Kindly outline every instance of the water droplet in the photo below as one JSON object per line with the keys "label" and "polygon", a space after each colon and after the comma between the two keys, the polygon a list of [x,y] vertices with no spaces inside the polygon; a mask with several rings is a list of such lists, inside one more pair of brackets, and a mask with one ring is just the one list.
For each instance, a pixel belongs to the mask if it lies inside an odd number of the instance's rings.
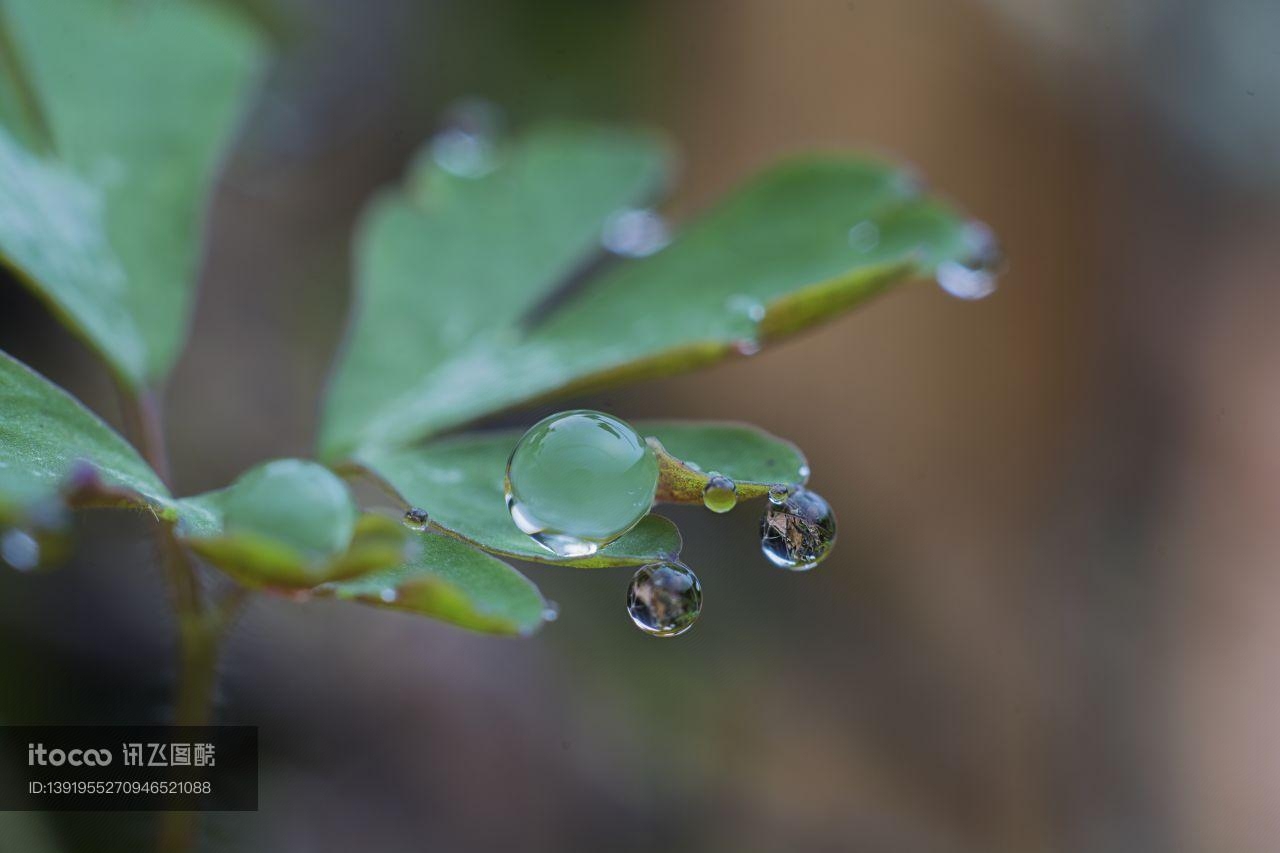
{"label": "water droplet", "polygon": [[0,535],[0,559],[18,571],[30,571],[38,567],[40,560],[40,546],[37,538],[27,531],[13,527]]}
{"label": "water droplet", "polygon": [[433,137],[430,143],[430,151],[433,161],[443,170],[455,176],[468,179],[480,178],[492,171],[497,165],[496,144],[503,123],[501,111],[484,100],[471,98],[459,101],[444,112],[444,128]]}
{"label": "water droplet", "polygon": [[553,622],[558,619],[560,612],[560,606],[556,601],[546,601],[542,615],[543,620],[547,622]]}
{"label": "water droplet", "polygon": [[425,531],[428,527],[430,522],[429,515],[426,511],[418,507],[412,507],[405,511],[403,518],[403,522],[406,527],[416,532],[420,532]]}
{"label": "water droplet", "polygon": [[654,254],[666,246],[670,240],[669,230],[663,218],[652,210],[644,209],[625,209],[613,213],[606,221],[602,229],[601,242],[606,251],[625,257],[640,258]]}
{"label": "water droplet", "polygon": [[806,462],[800,466],[798,473],[802,482],[807,482],[807,481],[811,475],[811,471],[810,467]]}
{"label": "water droplet", "polygon": [[761,548],[767,559],[778,567],[794,571],[806,571],[816,566],[831,552],[836,540],[836,520],[831,507],[817,493],[804,489],[797,489],[781,503],[775,500],[771,490],[769,505],[761,521]]}
{"label": "water droplet", "polygon": [[573,410],[548,417],[533,426],[519,441],[508,460],[505,488],[507,507],[516,526],[541,545],[561,557],[586,557],[633,528],[650,510],[658,483],[658,465],[652,450],[631,426],[611,415],[587,410]]}
{"label": "water droplet", "polygon": [[712,472],[703,490],[704,505],[709,509],[718,513],[724,513],[733,509],[736,505],[738,499],[736,485],[732,479],[716,472]]}
{"label": "water droplet", "polygon": [[935,276],[938,286],[954,297],[966,300],[978,300],[991,295],[996,289],[996,278],[1003,264],[1003,256],[991,230],[984,223],[972,222],[966,225],[962,236],[966,249],[966,257],[962,260],[947,260],[937,265]]}
{"label": "water droplet", "polygon": [[869,220],[864,220],[853,226],[848,233],[848,241],[850,246],[857,251],[864,253],[872,252],[880,243],[880,230],[877,224]]}
{"label": "water droplet", "polygon": [[730,312],[744,316],[753,323],[760,323],[765,319],[766,309],[763,303],[754,297],[743,295],[735,295],[726,301],[726,307]]}
{"label": "water droplet", "polygon": [[776,505],[784,504],[791,496],[795,490],[793,486],[786,484],[775,484],[770,487],[768,494],[768,498],[770,502]]}
{"label": "water droplet", "polygon": [[741,339],[734,342],[733,346],[738,353],[743,356],[753,356],[759,353],[762,347],[759,341],[752,339]]}
{"label": "water droplet", "polygon": [[383,588],[379,594],[379,599],[385,603],[393,603],[397,600],[398,596],[397,590],[393,588]]}
{"label": "water droplet", "polygon": [[660,637],[675,637],[689,630],[700,615],[702,604],[701,586],[695,574],[686,565],[671,561],[646,565],[636,572],[628,588],[627,609],[634,624],[647,634]]}

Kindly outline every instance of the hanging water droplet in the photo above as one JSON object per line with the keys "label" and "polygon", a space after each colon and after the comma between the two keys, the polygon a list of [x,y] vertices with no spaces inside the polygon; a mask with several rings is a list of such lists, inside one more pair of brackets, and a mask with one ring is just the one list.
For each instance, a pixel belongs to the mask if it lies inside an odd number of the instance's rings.
{"label": "hanging water droplet", "polygon": [[425,510],[418,507],[411,507],[405,511],[403,518],[403,522],[406,527],[416,532],[420,532],[425,531],[428,527],[430,522],[429,515]]}
{"label": "hanging water droplet", "polygon": [[934,272],[938,286],[954,297],[966,300],[978,300],[991,295],[996,290],[996,278],[1003,264],[1003,256],[991,230],[984,223],[970,222],[965,227],[962,237],[966,250],[964,260],[946,260],[939,264]]}
{"label": "hanging water droplet", "polygon": [[586,557],[631,529],[650,511],[658,483],[658,463],[651,449],[631,426],[608,414],[585,410],[575,410],[553,415],[534,425],[518,442],[508,461],[505,487],[507,507],[516,526],[544,547],[561,557]]}
{"label": "hanging water droplet", "polygon": [[0,559],[16,570],[25,572],[33,570],[39,566],[40,560],[40,545],[36,537],[29,532],[18,528],[11,528],[0,535]]}
{"label": "hanging water droplet", "polygon": [[778,567],[794,571],[806,571],[813,568],[829,554],[836,540],[836,520],[831,507],[817,493],[804,489],[796,489],[782,502],[775,500],[771,489],[770,502],[760,524],[762,551],[768,560]]}
{"label": "hanging water droplet", "polygon": [[712,472],[703,490],[704,505],[713,512],[722,513],[728,512],[735,507],[738,499],[736,485],[732,479],[716,472]]}
{"label": "hanging water droplet", "polygon": [[546,600],[542,615],[543,620],[547,622],[553,622],[558,619],[560,612],[560,605],[554,601]]}
{"label": "hanging water droplet", "polygon": [[602,246],[611,253],[625,257],[638,258],[649,256],[663,249],[670,241],[669,230],[663,218],[654,211],[646,209],[624,209],[611,214],[604,224],[601,235]]}
{"label": "hanging water droplet", "polygon": [[501,112],[493,105],[481,99],[469,98],[454,104],[444,114],[444,129],[433,137],[430,144],[431,157],[440,168],[458,177],[472,179],[483,177],[496,167],[496,140],[503,124]]}
{"label": "hanging water droplet", "polygon": [[393,588],[383,588],[379,594],[379,599],[385,603],[393,603],[397,600],[398,596],[397,590]]}
{"label": "hanging water droplet", "polygon": [[776,505],[784,504],[791,496],[796,488],[788,484],[775,484],[770,487],[768,494],[768,498],[770,502]]}
{"label": "hanging water droplet", "polygon": [[733,346],[738,353],[743,356],[753,356],[759,353],[762,347],[759,341],[752,339],[741,339],[734,342]]}
{"label": "hanging water droplet", "polygon": [[634,624],[647,634],[660,637],[675,637],[689,630],[700,615],[702,604],[702,591],[697,577],[686,565],[673,561],[645,565],[635,573],[628,590],[627,609]]}
{"label": "hanging water droplet", "polygon": [[848,233],[848,241],[851,248],[863,253],[868,253],[872,251],[880,244],[880,230],[877,224],[869,220],[864,220],[853,226]]}

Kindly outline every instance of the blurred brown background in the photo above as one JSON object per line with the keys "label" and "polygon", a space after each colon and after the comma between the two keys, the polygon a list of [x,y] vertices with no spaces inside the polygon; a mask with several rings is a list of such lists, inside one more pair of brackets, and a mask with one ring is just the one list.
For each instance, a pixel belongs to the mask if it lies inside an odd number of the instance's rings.
{"label": "blurred brown background", "polygon": [[[263,727],[262,811],[210,821],[209,851],[1014,851],[1270,851],[1280,836],[1280,619],[1280,161],[1280,5],[1262,0],[668,0],[664,2],[243,0],[272,37],[280,57],[219,189],[193,339],[170,387],[169,414],[179,490],[213,489],[264,457],[305,453],[347,301],[349,234],[362,202],[396,177],[453,99],[478,94],[506,108],[512,124],[565,115],[645,121],[669,129],[686,156],[672,214],[684,217],[778,154],[811,147],[867,148],[906,160],[999,233],[1011,263],[995,297],[964,304],[925,284],[902,288],[858,313],[756,358],[587,400],[621,415],[740,418],[796,440],[809,454],[818,488],[841,515],[841,547],[818,572],[786,577],[759,558],[753,505],[725,517],[675,510],[708,602],[697,629],[677,642],[655,642],[630,628],[622,607],[629,572],[527,568],[563,611],[560,620],[531,641],[498,640],[354,606],[257,600],[237,627],[223,669],[222,719]],[[0,575],[0,715],[12,720],[128,722],[159,718],[170,680],[171,627],[142,523],[120,515],[83,517],[74,563],[53,576]],[[103,371],[15,286],[0,287],[2,343],[116,421],[117,408]],[[138,816],[82,815],[0,831],[0,850],[134,851],[151,836]]]}

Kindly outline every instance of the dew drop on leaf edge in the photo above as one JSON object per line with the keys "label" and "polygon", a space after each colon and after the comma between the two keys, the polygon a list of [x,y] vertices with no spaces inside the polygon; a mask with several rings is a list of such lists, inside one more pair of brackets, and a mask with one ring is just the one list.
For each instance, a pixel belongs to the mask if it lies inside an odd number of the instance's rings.
{"label": "dew drop on leaf edge", "polygon": [[837,531],[835,515],[829,504],[818,493],[798,487],[781,501],[775,499],[774,491],[770,491],[770,501],[760,522],[761,546],[762,554],[775,566],[792,571],[806,571],[812,569],[828,556],[835,544]]}
{"label": "dew drop on leaf edge", "polygon": [[738,502],[737,487],[733,480],[717,472],[710,472],[708,480],[703,490],[703,502],[706,507],[716,513],[726,513],[733,509]]}

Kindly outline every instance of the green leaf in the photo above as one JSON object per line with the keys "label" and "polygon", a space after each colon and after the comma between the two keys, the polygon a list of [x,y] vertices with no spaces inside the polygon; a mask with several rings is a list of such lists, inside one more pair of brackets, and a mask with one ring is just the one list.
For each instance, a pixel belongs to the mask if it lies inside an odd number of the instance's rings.
{"label": "green leaf", "polygon": [[317,594],[426,615],[473,630],[490,633],[529,635],[543,623],[547,605],[536,586],[507,564],[447,536],[425,535],[421,537],[422,552],[410,562],[348,580],[324,585],[314,590]]}
{"label": "green leaf", "polygon": [[43,505],[67,501],[80,505],[104,505],[145,507],[160,517],[175,518],[176,508],[164,484],[128,442],[70,395],[7,354],[0,351],[0,520],[18,518]]}
{"label": "green leaf", "polygon": [[636,527],[590,557],[562,560],[537,544],[515,526],[506,508],[503,489],[506,462],[521,434],[516,430],[462,435],[435,442],[424,447],[393,451],[369,451],[357,461],[411,505],[427,510],[433,524],[445,532],[489,551],[518,559],[588,568],[636,565],[677,557],[682,545],[678,529],[667,519],[654,515],[646,516]]}
{"label": "green leaf", "polygon": [[304,460],[278,459],[253,468],[224,489],[179,501],[178,536],[202,557],[248,586],[304,590],[323,582],[400,564],[405,559],[412,539],[397,521],[371,514],[357,517],[356,505],[344,481],[320,465]]}
{"label": "green leaf", "polygon": [[231,132],[244,107],[244,98],[261,63],[257,38],[224,10],[204,1],[128,2],[116,0],[2,0],[0,10],[0,256],[75,331],[97,350],[126,385],[136,388],[164,378],[181,348],[190,311],[207,188]]}
{"label": "green leaf", "polygon": [[660,477],[657,500],[663,502],[701,504],[709,473],[719,473],[734,481],[739,500],[765,496],[772,484],[805,484],[809,476],[809,467],[803,454],[797,446],[751,425],[725,422],[669,421],[643,421],[633,424],[649,441],[659,459]]}
{"label": "green leaf", "polygon": [[428,394],[436,371],[475,349],[499,352],[521,319],[598,249],[602,222],[615,210],[640,203],[652,194],[664,175],[664,147],[649,134],[568,125],[542,128],[503,152],[494,170],[479,178],[459,178],[433,165],[426,150],[418,170],[401,191],[383,194],[366,213],[357,237],[356,260],[358,280],[351,328],[328,397],[320,440],[326,458],[336,458],[362,441],[372,422],[386,422],[407,439],[422,434],[433,404]]}
{"label": "green leaf", "polygon": [[[575,185],[564,192],[565,205],[583,205],[583,217],[557,265],[541,264],[556,236],[536,227],[511,228],[501,211],[536,209],[536,182],[508,180],[500,194],[484,180],[427,186],[415,208],[403,196],[381,203],[362,225],[357,268],[357,326],[327,406],[321,451],[326,458],[358,456],[366,448],[405,445],[504,409],[696,367],[758,346],[828,318],[905,278],[931,275],[940,261],[968,259],[963,218],[945,204],[919,194],[915,181],[896,168],[850,157],[825,156],[800,158],[767,171],[687,228],[671,245],[649,257],[619,263],[554,302],[531,303],[590,256],[611,204],[586,205]],[[544,138],[534,134],[518,152]],[[864,223],[858,240],[850,230]],[[500,282],[489,270],[505,270]],[[466,318],[454,330],[452,317]]]}

